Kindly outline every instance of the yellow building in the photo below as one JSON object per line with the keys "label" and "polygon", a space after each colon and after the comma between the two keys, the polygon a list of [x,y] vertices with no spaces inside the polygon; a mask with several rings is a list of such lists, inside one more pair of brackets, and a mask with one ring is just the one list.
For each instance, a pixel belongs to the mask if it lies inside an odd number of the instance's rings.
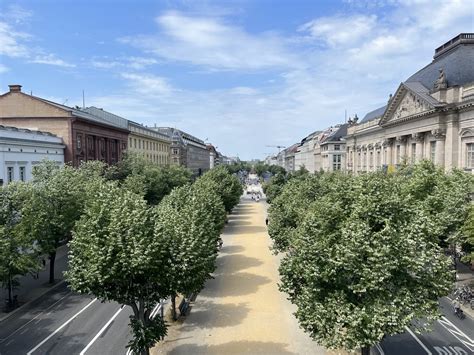
{"label": "yellow building", "polygon": [[130,132],[128,146],[128,151],[137,153],[143,155],[148,160],[159,165],[168,165],[169,161],[171,140],[167,135],[132,121],[128,121],[128,127]]}

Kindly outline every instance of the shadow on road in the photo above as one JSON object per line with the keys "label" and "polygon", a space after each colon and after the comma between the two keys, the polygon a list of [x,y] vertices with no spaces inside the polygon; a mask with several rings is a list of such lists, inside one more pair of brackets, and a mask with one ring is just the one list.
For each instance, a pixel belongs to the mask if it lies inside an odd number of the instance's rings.
{"label": "shadow on road", "polygon": [[234,254],[239,253],[244,251],[246,249],[242,246],[238,245],[224,245],[220,251],[220,253],[225,254]]}
{"label": "shadow on road", "polygon": [[[210,285],[207,286],[201,293],[207,297],[217,297],[215,298],[241,296],[256,293],[259,287],[265,284],[272,282],[269,278],[251,273],[241,272],[231,274],[223,275],[209,282],[217,282],[221,283],[223,287],[216,288]],[[209,290],[209,293],[205,292]]]}
{"label": "shadow on road", "polygon": [[270,342],[246,341],[233,341],[217,345],[203,345],[201,346],[193,344],[186,344],[180,345],[170,351],[168,354],[172,355],[185,354],[272,354],[276,355],[281,354],[295,354],[286,350],[287,344]]}
{"label": "shadow on road", "polygon": [[251,234],[262,233],[266,232],[267,228],[264,226],[247,225],[242,225],[243,223],[233,225],[229,225],[226,231],[226,235],[232,235]]}
{"label": "shadow on road", "polygon": [[246,269],[259,266],[263,264],[262,261],[256,258],[250,257],[240,254],[231,254],[225,255],[220,256],[217,260],[217,268],[215,272],[216,275],[221,274],[228,274],[227,268],[231,268],[234,272],[238,272]]}
{"label": "shadow on road", "polygon": [[210,329],[215,328],[230,327],[238,325],[245,319],[248,313],[249,309],[245,303],[231,304],[221,304],[210,301],[200,300],[198,309],[193,309],[189,316],[185,321],[181,329],[184,335],[188,331],[193,331],[195,327]]}

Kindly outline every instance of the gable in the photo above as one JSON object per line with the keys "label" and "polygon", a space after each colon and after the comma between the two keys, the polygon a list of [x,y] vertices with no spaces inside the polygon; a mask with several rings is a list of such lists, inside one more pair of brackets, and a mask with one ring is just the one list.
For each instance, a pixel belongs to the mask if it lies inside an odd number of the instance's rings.
{"label": "gable", "polygon": [[33,96],[27,95],[23,93],[7,93],[7,94],[0,96],[0,118],[23,118],[46,117],[50,118],[59,117],[71,117],[71,113],[41,100]]}
{"label": "gable", "polygon": [[399,121],[403,121],[407,118],[421,114],[430,112],[438,106],[442,106],[443,105],[429,95],[429,91],[423,86],[417,83],[416,85],[409,85],[401,84],[394,96],[388,104],[380,122],[380,125],[391,123],[395,123]]}

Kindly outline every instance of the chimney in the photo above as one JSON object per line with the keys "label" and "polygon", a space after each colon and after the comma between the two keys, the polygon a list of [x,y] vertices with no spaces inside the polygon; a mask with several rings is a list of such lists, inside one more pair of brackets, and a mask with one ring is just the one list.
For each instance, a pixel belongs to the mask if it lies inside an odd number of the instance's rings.
{"label": "chimney", "polygon": [[21,92],[21,87],[23,86],[16,84],[12,84],[14,85],[9,85],[10,91],[11,92]]}

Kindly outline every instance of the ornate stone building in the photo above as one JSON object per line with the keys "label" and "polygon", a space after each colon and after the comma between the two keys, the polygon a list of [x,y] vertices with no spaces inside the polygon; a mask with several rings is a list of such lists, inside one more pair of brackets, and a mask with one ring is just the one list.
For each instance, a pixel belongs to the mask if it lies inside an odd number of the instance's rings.
{"label": "ornate stone building", "polygon": [[100,160],[110,164],[116,163],[121,159],[123,151],[127,148],[128,129],[126,119],[105,119],[104,117],[92,114],[85,109],[74,108],[63,105],[38,97],[21,93],[21,85],[9,85],[10,91],[0,96],[0,124],[33,130],[39,130],[53,133],[62,139],[65,146],[64,157],[65,162],[69,162],[77,167],[82,161],[95,160]]}
{"label": "ornate stone building", "polygon": [[474,34],[460,34],[435,50],[434,60],[400,84],[395,93],[388,101],[387,105],[369,113],[360,121],[350,119],[346,140],[346,169],[355,172],[365,172],[383,168],[395,167],[403,161],[416,162],[426,158],[447,169],[458,168],[470,171],[474,170]]}

